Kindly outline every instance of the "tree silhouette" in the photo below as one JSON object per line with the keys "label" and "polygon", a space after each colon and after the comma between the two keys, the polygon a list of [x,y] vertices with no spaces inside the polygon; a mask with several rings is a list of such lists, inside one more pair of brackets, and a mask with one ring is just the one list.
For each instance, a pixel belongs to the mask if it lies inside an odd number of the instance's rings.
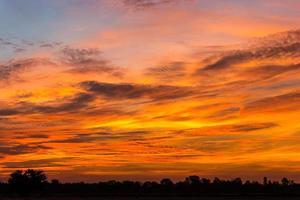
{"label": "tree silhouette", "polygon": [[8,182],[11,187],[14,191],[14,192],[18,193],[18,194],[23,196],[27,193],[28,189],[27,190],[28,184],[28,177],[26,176],[25,175],[22,170],[17,170],[11,174],[9,179]]}
{"label": "tree silhouette", "polygon": [[186,177],[185,182],[189,184],[199,184],[200,183],[200,179],[199,176],[197,176],[193,175],[193,176]]}
{"label": "tree silhouette", "polygon": [[14,194],[18,194],[23,196],[56,197],[76,197],[109,196],[113,197],[132,196],[138,197],[171,196],[185,197],[198,196],[217,196],[222,197],[230,195],[241,196],[255,195],[270,196],[296,196],[300,197],[300,184],[294,182],[288,178],[283,178],[280,182],[271,180],[265,177],[261,183],[257,181],[246,181],[244,182],[239,178],[228,180],[220,179],[216,177],[212,180],[205,178],[201,178],[195,175],[187,177],[186,180],[175,182],[168,178],[163,179],[159,182],[151,181],[142,182],[132,181],[121,181],[113,180],[105,182],[91,183],[78,182],[72,183],[62,183],[58,180],[54,179],[49,184],[47,181],[47,177],[43,171],[29,169],[25,171],[19,170],[12,173],[7,183],[0,183],[0,200],[2,196],[13,197]]}
{"label": "tree silhouette", "polygon": [[283,186],[286,186],[294,184],[293,183],[293,181],[289,180],[289,179],[285,177],[283,178],[282,178],[281,182]]}
{"label": "tree silhouette", "polygon": [[19,170],[16,171],[11,174],[9,179],[8,182],[12,190],[16,192],[18,194],[22,196],[26,196],[33,193],[40,192],[41,192],[47,183],[47,177],[43,171],[37,170],[29,169],[25,171]]}
{"label": "tree silhouette", "polygon": [[172,180],[168,178],[164,178],[166,179],[162,179],[160,182],[161,185],[166,186],[172,186],[173,184]]}

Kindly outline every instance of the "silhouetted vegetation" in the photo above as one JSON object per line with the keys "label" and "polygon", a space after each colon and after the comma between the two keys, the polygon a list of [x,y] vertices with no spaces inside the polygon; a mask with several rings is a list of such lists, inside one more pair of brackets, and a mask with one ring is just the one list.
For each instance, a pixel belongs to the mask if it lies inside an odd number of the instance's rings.
{"label": "silhouetted vegetation", "polygon": [[25,171],[19,170],[16,171],[11,174],[9,180],[8,178],[8,183],[12,192],[13,192],[21,196],[35,195],[41,193],[45,189],[48,184],[47,179],[47,177],[43,171],[29,169]]}
{"label": "silhouetted vegetation", "polygon": [[42,171],[38,171],[29,169],[25,171],[17,170],[10,175],[8,182],[0,183],[0,196],[56,196],[60,197],[75,196],[79,197],[94,196],[132,196],[136,197],[149,196],[224,196],[253,196],[257,195],[264,196],[278,196],[282,195],[289,196],[300,196],[300,185],[287,178],[284,178],[279,182],[269,180],[265,177],[263,178],[262,183],[255,181],[247,181],[243,182],[239,177],[231,180],[222,180],[218,178],[211,180],[205,178],[201,178],[197,176],[189,176],[183,181],[174,182],[170,179],[167,178],[163,179],[159,182],[148,181],[144,182],[130,181],[116,181],[114,180],[105,182],[91,183],[77,182],[79,183],[61,183],[57,180],[48,181],[46,174]]}

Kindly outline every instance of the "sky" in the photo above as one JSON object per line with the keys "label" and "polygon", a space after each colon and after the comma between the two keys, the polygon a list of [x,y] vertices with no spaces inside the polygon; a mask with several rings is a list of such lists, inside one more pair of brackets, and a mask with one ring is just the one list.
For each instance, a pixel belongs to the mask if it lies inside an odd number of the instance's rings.
{"label": "sky", "polygon": [[275,180],[285,176],[300,182],[300,21],[300,1],[294,0],[134,0],[0,0],[0,180],[5,181],[13,170],[31,168],[44,170],[50,178],[57,178],[63,181],[81,181],[94,182],[100,180],[159,180],[166,177],[178,180],[190,175],[212,178],[217,176],[223,178],[241,177],[245,179],[260,180],[265,176]]}

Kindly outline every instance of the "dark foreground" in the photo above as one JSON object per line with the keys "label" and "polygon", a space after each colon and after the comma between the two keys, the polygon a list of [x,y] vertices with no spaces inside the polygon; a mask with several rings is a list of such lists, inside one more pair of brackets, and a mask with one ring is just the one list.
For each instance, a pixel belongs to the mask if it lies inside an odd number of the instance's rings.
{"label": "dark foreground", "polygon": [[25,171],[18,170],[12,173],[7,182],[0,183],[0,200],[38,199],[41,200],[74,200],[78,199],[93,200],[132,200],[136,199],[143,200],[215,200],[223,199],[234,200],[252,199],[263,200],[279,200],[283,199],[300,200],[300,184],[296,183],[288,178],[283,178],[280,182],[276,181],[272,181],[265,177],[263,178],[263,182],[251,181],[243,181],[239,178],[228,180],[222,180],[218,178],[212,180],[205,178],[201,178],[195,175],[187,177],[182,181],[173,182],[172,180],[167,178],[163,179],[159,182],[151,181],[142,182],[134,181],[119,181],[113,180],[104,182],[90,183],[79,182],[75,183],[62,183],[58,180],[52,180],[49,182],[46,175],[43,171],[29,169]]}
{"label": "dark foreground", "polygon": [[247,196],[243,197],[241,196],[235,197],[237,196],[222,196],[218,197],[39,197],[33,198],[35,197],[23,198],[1,198],[0,196],[0,200],[300,200],[300,197],[290,197],[288,196],[284,197],[280,197],[260,196],[250,196],[252,197]]}

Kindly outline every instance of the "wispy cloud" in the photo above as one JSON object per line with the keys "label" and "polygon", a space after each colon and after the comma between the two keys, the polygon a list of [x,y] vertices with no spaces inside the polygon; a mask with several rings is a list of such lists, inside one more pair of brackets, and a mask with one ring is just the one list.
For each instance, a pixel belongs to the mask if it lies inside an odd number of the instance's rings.
{"label": "wispy cloud", "polygon": [[93,81],[84,82],[80,83],[80,86],[85,89],[89,92],[96,94],[101,95],[107,98],[116,100],[121,99],[137,99],[141,98],[157,100],[167,100],[180,98],[190,96],[194,94],[192,88],[184,87],[179,87],[164,85],[150,85],[128,84],[118,84],[106,83]]}
{"label": "wispy cloud", "polygon": [[131,7],[135,9],[144,9],[158,6],[178,2],[178,0],[123,0],[124,4],[127,6]]}

